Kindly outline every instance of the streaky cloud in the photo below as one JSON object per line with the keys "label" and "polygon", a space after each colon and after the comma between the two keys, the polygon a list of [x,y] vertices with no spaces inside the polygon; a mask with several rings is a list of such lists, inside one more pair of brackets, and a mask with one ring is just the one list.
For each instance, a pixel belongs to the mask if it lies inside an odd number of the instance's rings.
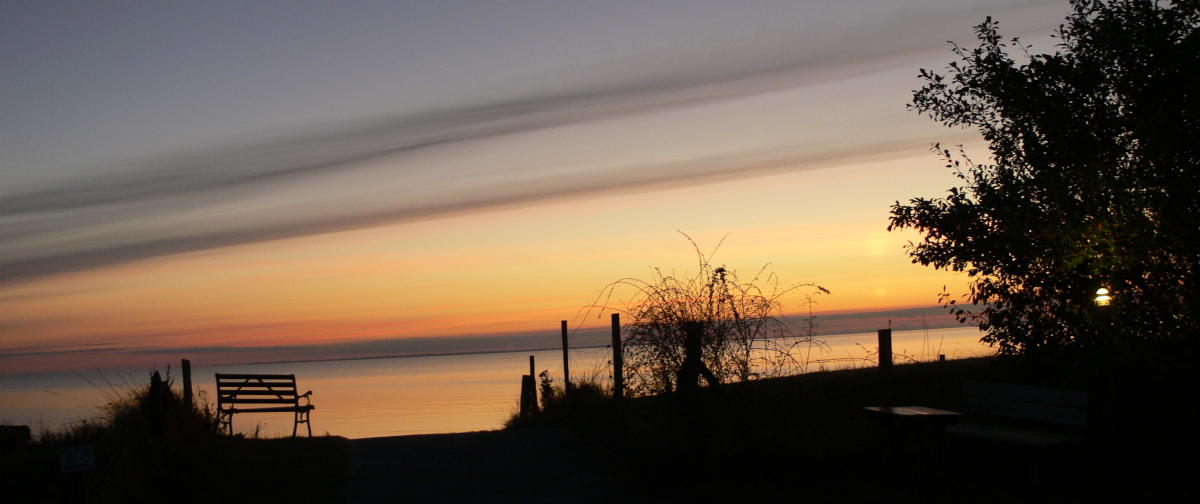
{"label": "streaky cloud", "polygon": [[[591,180],[589,184],[572,183],[571,179],[543,183],[539,186],[529,186],[524,190],[515,189],[492,196],[480,195],[474,198],[463,198],[438,205],[402,206],[381,211],[357,213],[298,221],[278,222],[260,226],[234,226],[207,233],[188,233],[172,237],[147,236],[126,242],[85,248],[65,253],[48,253],[31,257],[15,258],[9,257],[0,262],[0,285],[16,283],[51,275],[101,268],[154,257],[288,238],[347,230],[453,214],[491,209],[583,195],[592,195],[627,190],[646,190],[768,174],[800,166],[811,169],[826,166],[832,162],[877,157],[879,153],[893,152],[900,145],[876,145],[872,151],[857,150],[853,153],[834,153],[806,157],[778,158],[751,164],[715,164],[717,169],[691,171],[685,176],[680,176],[667,169],[662,169],[663,176],[655,176],[655,168],[632,167],[625,170],[625,176],[610,174],[603,180]],[[698,161],[688,167],[704,164]]]}
{"label": "streaky cloud", "polygon": [[[879,69],[879,53],[830,63],[825,57],[733,75],[678,76],[644,83],[559,94],[439,112],[402,116],[302,132],[280,139],[248,141],[240,145],[123,165],[102,176],[85,176],[0,195],[0,286],[58,274],[101,268],[154,257],[393,223],[582,195],[673,186],[823,166],[831,160],[862,158],[911,147],[911,138],[866,139],[853,148],[838,145],[779,150],[776,146],[748,152],[701,152],[689,159],[654,162],[626,162],[574,170],[526,171],[483,163],[447,169],[455,149],[511,140],[539,132],[676,111],[851,78]],[[380,187],[395,187],[393,194],[382,194]]]}

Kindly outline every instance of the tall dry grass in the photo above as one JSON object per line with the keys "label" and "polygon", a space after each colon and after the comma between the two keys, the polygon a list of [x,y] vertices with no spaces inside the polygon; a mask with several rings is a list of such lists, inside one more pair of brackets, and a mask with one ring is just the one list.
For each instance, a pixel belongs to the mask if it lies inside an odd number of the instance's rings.
{"label": "tall dry grass", "polygon": [[[43,429],[32,446],[14,452],[0,453],[0,471],[14,481],[5,490],[17,502],[150,502],[168,500],[178,502],[257,501],[328,502],[339,500],[347,473],[348,456],[345,438],[258,439],[240,434],[232,436],[221,433],[215,407],[202,392],[190,406],[180,391],[174,388],[169,371],[160,385],[110,387],[110,399],[94,417],[54,430]],[[59,453],[63,447],[92,446],[95,456],[95,470],[63,473],[59,466]]]}

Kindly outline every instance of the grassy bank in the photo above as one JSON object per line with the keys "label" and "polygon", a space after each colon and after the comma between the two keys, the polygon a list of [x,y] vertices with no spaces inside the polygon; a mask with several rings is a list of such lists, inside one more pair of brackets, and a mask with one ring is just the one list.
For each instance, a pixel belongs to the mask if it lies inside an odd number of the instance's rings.
{"label": "grassy bank", "polygon": [[[1194,447],[1196,436],[1189,427],[1192,418],[1178,408],[1196,409],[1184,398],[1194,396],[1194,372],[1169,378],[1149,376],[1141,369],[1122,369],[1122,384],[1114,386],[1085,373],[1050,373],[1026,363],[992,357],[898,366],[887,376],[874,369],[843,370],[727,385],[718,390],[706,390],[694,402],[668,396],[627,400],[621,405],[593,395],[573,404],[569,397],[537,416],[513,422],[513,427],[544,424],[565,425],[590,444],[613,476],[627,482],[650,501],[728,502],[733,501],[780,502],[845,502],[866,500],[968,502],[1106,502],[1114,500],[1168,500],[1182,494],[1182,469],[1168,461]],[[1091,390],[1094,401],[1091,446],[1055,456],[1037,480],[1028,477],[1028,452],[990,445],[949,445],[934,453],[912,439],[889,446],[877,421],[863,413],[862,407],[878,405],[921,405],[952,410],[960,409],[961,382],[968,379],[1065,385]],[[1172,395],[1182,398],[1170,409],[1159,403]]]}
{"label": "grassy bank", "polygon": [[[701,391],[692,401],[670,395],[615,402],[595,387],[551,401],[542,413],[512,421],[511,429],[556,427],[515,433],[479,433],[352,441],[337,437],[262,439],[220,435],[209,407],[185,408],[174,391],[162,399],[161,428],[153,427],[148,389],[135,390],[127,400],[116,401],[95,421],[41,437],[34,445],[0,452],[0,471],[5,483],[5,502],[212,502],[216,501],[337,502],[353,484],[361,496],[426,495],[428,502],[445,501],[446,493],[470,488],[485,496],[490,489],[538,486],[560,492],[590,492],[575,481],[618,482],[607,486],[624,502],[929,502],[1182,502],[1191,467],[1174,461],[1195,451],[1197,435],[1194,431],[1196,370],[1180,364],[1192,360],[1183,354],[1181,360],[1128,360],[1109,374],[1090,366],[1048,368],[1026,361],[986,358],[898,366],[886,375],[873,368],[826,372],[734,384]],[[932,457],[916,439],[889,445],[881,427],[861,409],[873,405],[920,405],[959,410],[961,382],[968,379],[1040,384],[1089,389],[1093,402],[1091,447],[1053,458],[1039,483],[1028,479],[1026,452],[987,446],[950,447]],[[95,445],[97,470],[63,474],[58,469],[61,446]],[[598,471],[602,478],[572,474],[580,467]],[[538,473],[532,461],[554,461]]]}
{"label": "grassy bank", "polygon": [[[333,502],[340,498],[348,467],[346,439],[337,437],[259,439],[221,434],[214,409],[204,401],[189,406],[167,381],[161,387],[145,386],[122,392],[99,412],[97,418],[40,434],[33,444],[0,452],[0,472],[6,481],[5,502],[241,502]],[[59,456],[63,448],[90,446],[95,458],[94,470],[62,472]]]}

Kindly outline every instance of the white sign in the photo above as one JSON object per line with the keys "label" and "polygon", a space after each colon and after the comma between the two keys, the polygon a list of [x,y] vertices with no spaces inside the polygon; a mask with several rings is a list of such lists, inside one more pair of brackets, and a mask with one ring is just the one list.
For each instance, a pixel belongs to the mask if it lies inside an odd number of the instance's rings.
{"label": "white sign", "polygon": [[61,448],[60,454],[61,472],[95,471],[95,463],[94,446],[90,445],[82,445],[84,446],[65,447]]}

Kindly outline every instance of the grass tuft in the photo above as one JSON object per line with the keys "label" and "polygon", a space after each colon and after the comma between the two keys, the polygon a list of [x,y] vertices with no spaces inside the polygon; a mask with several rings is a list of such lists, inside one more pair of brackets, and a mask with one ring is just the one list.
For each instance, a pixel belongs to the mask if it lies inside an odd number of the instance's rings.
{"label": "grass tuft", "polygon": [[[19,502],[147,502],[167,499],[185,502],[249,501],[328,502],[339,500],[347,477],[348,448],[344,437],[258,439],[242,435],[228,436],[220,431],[215,407],[202,391],[191,406],[173,387],[168,369],[167,378],[154,385],[138,386],[117,390],[96,417],[55,430],[42,430],[34,444],[20,450],[0,452],[0,471],[15,483],[5,491]],[[60,472],[59,453],[64,447],[93,446],[96,470],[66,473]]]}

